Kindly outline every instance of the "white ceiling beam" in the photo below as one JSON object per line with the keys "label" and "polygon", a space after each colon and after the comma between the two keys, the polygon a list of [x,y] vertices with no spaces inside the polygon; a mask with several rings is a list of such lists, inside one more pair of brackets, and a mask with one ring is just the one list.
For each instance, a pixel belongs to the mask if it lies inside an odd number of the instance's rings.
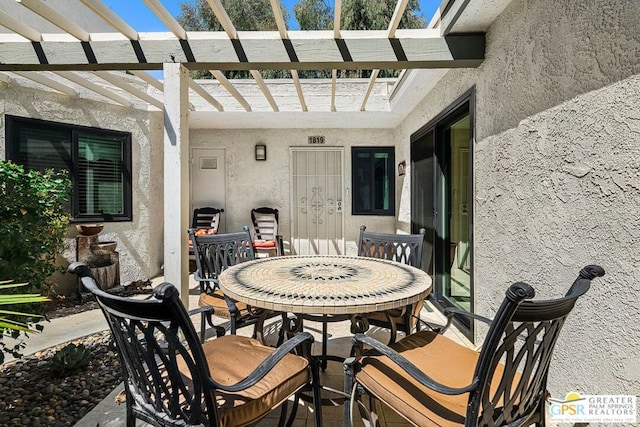
{"label": "white ceiling beam", "polygon": [[209,70],[222,87],[223,86],[247,112],[251,112],[251,106],[230,81],[225,77],[223,73],[217,70]]}
{"label": "white ceiling beam", "polygon": [[331,95],[331,111],[336,111],[335,101],[336,99],[336,94],[337,74],[337,70],[333,69],[335,70],[332,70],[332,74]]}
{"label": "white ceiling beam", "polygon": [[76,84],[84,87],[123,106],[128,107],[132,107],[131,101],[113,93],[112,91],[104,87],[98,85],[82,77],[75,73],[67,71],[60,71],[54,73]]}
{"label": "white ceiling beam", "polygon": [[27,79],[31,80],[48,87],[53,89],[64,94],[74,97],[78,97],[78,92],[74,89],[70,87],[39,73],[31,72],[15,72],[15,74]]}
{"label": "white ceiling beam", "polygon": [[372,73],[371,78],[370,78],[367,90],[360,108],[360,111],[365,111],[366,109],[366,104],[372,91],[375,84],[375,82],[380,70],[376,69],[372,71]]}
{"label": "white ceiling beam", "polygon": [[29,26],[5,13],[0,10],[0,25],[16,33],[29,40],[38,42],[42,40],[42,36],[41,33]]}
{"label": "white ceiling beam", "polygon": [[286,26],[282,12],[280,8],[280,0],[270,0],[271,7],[274,14],[274,16],[280,37],[280,38],[284,40],[289,38]]}
{"label": "white ceiling beam", "polygon": [[[293,63],[277,32],[242,32],[237,43],[244,52],[247,60],[239,59],[237,50],[224,32],[214,32],[193,34],[187,43],[198,62],[188,62],[178,40],[167,33],[141,33],[140,44],[147,62],[140,63],[133,53],[131,45],[118,33],[102,35],[100,40],[88,43],[95,53],[96,62],[89,62],[84,51],[72,37],[52,39],[45,33],[40,45],[49,62],[44,62],[34,50],[31,42],[0,34],[0,71],[65,69],[70,70],[83,70],[160,69],[163,63],[176,62],[184,63],[189,69],[242,70],[279,69],[365,69],[406,68],[468,68],[480,66],[484,58],[485,40],[484,34],[472,34],[441,36],[439,29],[424,29],[414,30],[398,29],[394,41],[395,51],[385,31],[342,31],[342,41],[351,58],[345,61],[331,31],[303,32],[288,32],[289,39],[298,59]],[[402,51],[399,59],[398,48]]]}
{"label": "white ceiling beam", "polygon": [[145,92],[123,81],[122,76],[116,75],[109,72],[103,71],[97,71],[93,73],[93,74],[110,83],[114,85],[136,97],[156,107],[161,110],[165,109],[164,108],[164,103]]}
{"label": "white ceiling beam", "polygon": [[90,33],[85,30],[67,17],[61,14],[54,9],[48,6],[42,0],[15,0],[19,3],[49,22],[75,37],[79,40],[86,42],[90,41]]}
{"label": "white ceiling beam", "polygon": [[[395,7],[394,13],[390,21],[387,31],[387,37],[390,39],[395,38],[396,31],[402,18],[407,6],[408,0],[398,0]],[[371,90],[373,89],[376,80],[380,70],[378,69],[374,69],[371,75],[367,91],[365,95],[364,100],[361,106],[361,111],[365,111],[367,102],[369,98]]]}
{"label": "white ceiling beam", "polygon": [[[127,70],[132,74],[144,81],[158,90],[164,95],[164,87],[163,83],[154,77],[149,74],[145,71],[139,70]],[[196,110],[193,104],[189,103],[189,109],[192,111]]]}
{"label": "white ceiling beam", "polygon": [[11,77],[6,74],[2,73],[0,73],[0,82],[3,83],[7,84],[11,83],[12,80]]}
{"label": "white ceiling beam", "polygon": [[214,14],[227,34],[230,39],[238,39],[238,35],[237,31],[235,27],[223,6],[219,0],[207,0],[208,3]]}
{"label": "white ceiling beam", "polygon": [[390,21],[387,32],[387,36],[390,38],[395,38],[395,33],[403,16],[407,6],[409,0],[398,0],[394,13]]}
{"label": "white ceiling beam", "polygon": [[278,112],[279,108],[277,104],[260,73],[260,71],[256,70],[249,70],[270,105],[274,112]]}
{"label": "white ceiling beam", "polygon": [[334,26],[333,30],[334,34],[334,38],[338,39],[342,37],[340,32],[341,26],[341,10],[342,0],[335,0],[334,9]]}
{"label": "white ceiling beam", "polygon": [[301,106],[302,111],[308,111],[308,108],[305,101],[297,70],[291,70],[291,72],[294,83]]}
{"label": "white ceiling beam", "polygon": [[212,96],[203,88],[190,78],[189,79],[189,88],[193,90],[197,94],[210,104],[219,111],[224,111],[222,104],[219,102]]}
{"label": "white ceiling beam", "polygon": [[139,36],[136,30],[129,25],[114,12],[103,4],[101,0],[80,0],[85,6],[91,10],[106,22],[121,33],[130,40],[139,40]]}
{"label": "white ceiling beam", "polygon": [[186,31],[179,23],[163,5],[157,0],[144,0],[145,3],[149,8],[179,40],[187,40],[188,36]]}
{"label": "white ceiling beam", "polygon": [[448,6],[447,4],[446,14],[440,16],[440,27],[442,35],[446,35],[451,32],[453,27],[469,4],[469,0],[452,0]]}
{"label": "white ceiling beam", "polygon": [[163,83],[149,74],[145,71],[137,70],[129,70],[132,74],[144,81],[155,88],[162,92],[164,91],[164,87]]}

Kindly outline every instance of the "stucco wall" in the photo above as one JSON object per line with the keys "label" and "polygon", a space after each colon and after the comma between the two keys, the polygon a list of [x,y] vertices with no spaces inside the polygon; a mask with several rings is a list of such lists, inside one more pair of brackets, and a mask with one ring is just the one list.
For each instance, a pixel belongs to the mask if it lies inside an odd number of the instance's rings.
{"label": "stucco wall", "polygon": [[[393,145],[392,130],[383,130],[351,129],[347,130],[325,129],[294,129],[284,130],[273,129],[269,130],[190,130],[190,147],[224,148],[226,156],[226,202],[225,213],[227,231],[237,231],[250,222],[250,212],[253,207],[270,206],[280,210],[280,229],[287,247],[290,240],[290,156],[289,151],[290,147],[307,147],[307,136],[312,135],[325,135],[325,147],[344,147],[344,181],[345,189],[344,212],[346,248],[348,253],[355,254],[355,245],[360,225],[365,224],[368,228],[385,232],[395,232],[395,217],[351,215],[351,146],[376,146]],[[255,162],[254,157],[254,146],[259,141],[266,144],[268,154],[266,162]]]}
{"label": "stucco wall", "polygon": [[[106,129],[132,132],[132,158],[133,222],[106,223],[99,240],[114,240],[118,242],[117,250],[120,254],[120,274],[122,283],[137,280],[143,280],[159,274],[162,261],[162,241],[163,220],[162,213],[156,206],[162,206],[163,194],[162,146],[163,142],[162,119],[161,114],[119,107],[108,103],[77,99],[12,84],[0,87],[0,154],[4,157],[5,152],[4,133],[5,114]],[[69,227],[63,263],[75,260],[75,237],[77,233],[73,225]],[[75,279],[67,275],[54,277],[59,286],[59,291],[64,293],[75,290]]]}
{"label": "stucco wall", "polygon": [[608,275],[596,281],[565,324],[551,369],[549,388],[555,398],[573,390],[588,394],[636,394],[640,387],[640,336],[638,291],[640,287],[640,220],[637,213],[640,200],[640,5],[635,1],[560,2],[543,0],[513,2],[488,30],[486,61],[476,70],[451,70],[395,132],[401,154],[409,158],[409,136],[470,88],[475,87],[474,205],[475,301],[478,314],[493,315],[510,283],[521,279],[532,284],[541,298],[563,295],[580,268],[593,262],[603,266]]}

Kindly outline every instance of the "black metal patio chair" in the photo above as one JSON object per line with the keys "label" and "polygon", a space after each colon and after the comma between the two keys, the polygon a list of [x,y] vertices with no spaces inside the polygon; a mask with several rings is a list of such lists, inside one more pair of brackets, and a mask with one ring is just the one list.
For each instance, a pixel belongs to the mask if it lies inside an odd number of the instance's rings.
{"label": "black metal patio chair", "polygon": [[217,232],[219,227],[221,214],[225,210],[212,207],[202,207],[194,209],[192,218],[192,222],[191,227],[195,229],[209,229],[213,230]]}
{"label": "black metal patio chair", "polygon": [[[78,275],[83,286],[95,296],[111,330],[124,370],[127,426],[134,427],[137,418],[158,427],[177,426],[243,426],[252,425],[280,405],[282,409],[279,425],[285,425],[288,399],[295,396],[287,425],[291,425],[296,413],[300,393],[311,389],[315,405],[317,427],[321,425],[320,392],[318,378],[318,363],[310,354],[313,337],[307,333],[298,334],[278,348],[266,347],[253,338],[237,336],[225,336],[201,343],[186,310],[180,301],[178,290],[169,283],[159,284],[146,300],[115,296],[99,289],[87,265],[74,262],[68,270]],[[294,350],[305,356],[293,354]]]}
{"label": "black metal patio chair", "polygon": [[[195,280],[199,282],[200,288],[200,294],[199,305],[211,307],[214,315],[230,320],[229,332],[236,335],[236,329],[250,325],[254,325],[254,336],[264,343],[263,330],[263,323],[268,318],[280,314],[252,307],[244,303],[230,299],[220,289],[218,283],[218,275],[230,266],[255,259],[251,236],[248,227],[245,226],[242,232],[225,233],[210,235],[196,235],[192,228],[188,231],[194,250],[196,265]],[[203,313],[201,321],[201,334],[204,340],[207,313]]]}
{"label": "black metal patio chair", "polygon": [[[514,426],[544,425],[547,378],[553,350],[564,322],[580,296],[589,290],[591,279],[604,276],[604,271],[600,266],[591,265],[582,269],[564,297],[551,300],[528,301],[536,294],[531,286],[521,282],[510,285],[493,321],[477,315],[451,309],[445,313],[449,318],[448,327],[454,314],[466,315],[490,325],[481,350],[476,352],[433,331],[424,330],[411,335],[388,347],[377,341],[360,333],[353,338],[355,356],[345,361],[345,390],[357,404],[363,418],[374,419],[373,403],[367,408],[361,400],[364,394],[379,400],[414,425]],[[352,405],[345,405],[344,426],[352,426]],[[365,351],[364,345],[371,348]]]}
{"label": "black metal patio chair", "polygon": [[[420,268],[422,263],[422,254],[425,232],[423,227],[418,234],[401,234],[381,233],[366,231],[366,226],[361,225],[358,243],[358,256],[386,259]],[[421,300],[409,307],[381,312],[369,313],[366,318],[370,325],[390,329],[389,345],[395,342],[398,330],[408,334],[416,327],[421,326],[418,322],[419,314],[425,302]]]}

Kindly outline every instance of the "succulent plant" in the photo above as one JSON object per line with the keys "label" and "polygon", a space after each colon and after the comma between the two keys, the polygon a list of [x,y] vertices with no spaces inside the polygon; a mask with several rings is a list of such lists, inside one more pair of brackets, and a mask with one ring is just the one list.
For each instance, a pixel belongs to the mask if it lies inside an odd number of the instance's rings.
{"label": "succulent plant", "polygon": [[54,353],[50,361],[50,373],[52,377],[64,377],[79,369],[86,367],[89,363],[91,354],[83,344],[78,345],[71,343]]}

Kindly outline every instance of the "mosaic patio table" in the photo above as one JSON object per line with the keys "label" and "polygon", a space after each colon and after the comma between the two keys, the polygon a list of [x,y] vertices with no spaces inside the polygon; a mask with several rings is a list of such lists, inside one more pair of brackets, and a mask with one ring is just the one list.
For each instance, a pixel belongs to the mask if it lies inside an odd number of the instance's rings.
{"label": "mosaic patio table", "polygon": [[[323,364],[326,368],[326,321],[351,319],[354,332],[363,332],[368,328],[366,313],[388,310],[408,306],[426,297],[431,290],[431,279],[425,271],[397,262],[365,257],[327,256],[284,256],[259,259],[235,265],[222,272],[219,278],[219,286],[227,296],[255,307],[298,315],[299,319],[319,316],[323,322]],[[294,331],[301,323],[294,326],[284,325],[288,332]]]}

